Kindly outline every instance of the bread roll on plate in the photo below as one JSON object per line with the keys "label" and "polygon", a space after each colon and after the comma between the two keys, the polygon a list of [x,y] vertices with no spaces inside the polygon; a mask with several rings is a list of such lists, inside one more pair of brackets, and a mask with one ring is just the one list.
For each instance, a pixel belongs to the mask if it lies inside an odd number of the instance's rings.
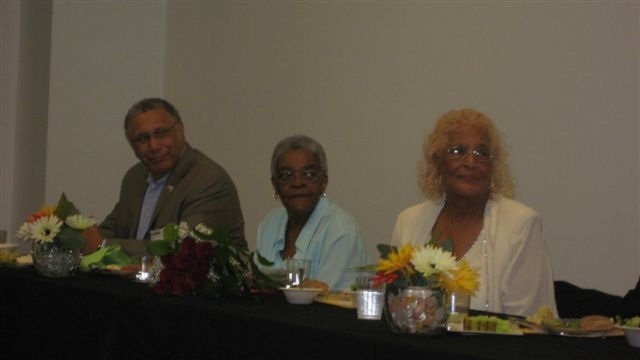
{"label": "bread roll on plate", "polygon": [[321,281],[312,279],[305,279],[299,286],[299,288],[318,288],[323,290],[318,294],[325,295],[329,293],[329,285]]}
{"label": "bread roll on plate", "polygon": [[614,322],[609,318],[604,316],[598,315],[591,315],[580,318],[580,329],[588,331],[605,331],[610,330],[614,328]]}

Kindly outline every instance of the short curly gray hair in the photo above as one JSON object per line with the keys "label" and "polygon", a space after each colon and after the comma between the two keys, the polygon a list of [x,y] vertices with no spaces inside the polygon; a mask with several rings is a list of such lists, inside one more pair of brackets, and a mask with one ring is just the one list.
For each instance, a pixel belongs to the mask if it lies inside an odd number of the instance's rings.
{"label": "short curly gray hair", "polygon": [[276,146],[273,152],[271,160],[271,178],[275,179],[277,171],[278,160],[283,153],[289,150],[305,149],[310,151],[315,156],[325,177],[328,177],[328,166],[325,152],[322,146],[314,139],[305,135],[295,135],[282,139]]}
{"label": "short curly gray hair", "polygon": [[157,108],[161,108],[165,110],[170,115],[173,120],[177,123],[181,122],[181,118],[177,110],[171,103],[164,99],[160,98],[146,98],[137,102],[130,108],[125,116],[124,125],[125,133],[129,136],[131,129],[131,122],[133,118],[140,114]]}
{"label": "short curly gray hair", "polygon": [[432,132],[425,137],[423,147],[423,159],[421,165],[421,174],[419,185],[428,199],[438,200],[444,196],[445,190],[440,179],[441,175],[437,166],[450,143],[450,137],[452,133],[464,126],[468,126],[485,131],[489,135],[490,150],[493,155],[493,162],[492,185],[490,191],[492,196],[498,194],[511,199],[514,195],[515,189],[507,162],[508,155],[503,147],[501,134],[490,119],[482,113],[473,109],[462,109],[447,112],[439,118]]}

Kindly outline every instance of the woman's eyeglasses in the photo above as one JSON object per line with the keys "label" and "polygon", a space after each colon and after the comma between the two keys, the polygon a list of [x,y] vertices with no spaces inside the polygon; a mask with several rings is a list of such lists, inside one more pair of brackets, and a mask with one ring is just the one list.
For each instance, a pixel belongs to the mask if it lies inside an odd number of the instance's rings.
{"label": "woman's eyeglasses", "polygon": [[489,162],[493,159],[493,155],[488,147],[484,146],[478,146],[470,150],[467,146],[463,145],[453,145],[447,149],[447,153],[450,158],[456,160],[461,160],[465,159],[468,154],[471,153],[474,159],[481,162]]}
{"label": "woman's eyeglasses", "polygon": [[275,178],[276,181],[281,184],[291,184],[294,180],[297,174],[298,177],[304,181],[309,182],[313,182],[317,180],[322,176],[323,172],[319,170],[315,169],[306,169],[299,172],[292,170],[282,170],[277,172]]}

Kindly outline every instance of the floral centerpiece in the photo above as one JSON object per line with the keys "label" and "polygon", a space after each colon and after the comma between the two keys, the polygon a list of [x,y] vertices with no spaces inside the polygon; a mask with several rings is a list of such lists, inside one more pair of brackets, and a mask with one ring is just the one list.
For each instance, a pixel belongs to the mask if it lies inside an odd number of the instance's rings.
{"label": "floral centerpiece", "polygon": [[456,260],[452,253],[434,245],[428,244],[416,247],[409,243],[398,248],[387,245],[378,245],[378,249],[381,253],[382,257],[375,267],[374,283],[379,284],[384,283],[397,286],[424,286],[441,289],[448,293],[460,293],[468,295],[472,295],[476,292],[479,285],[477,272],[464,260]]}
{"label": "floral centerpiece", "polygon": [[[229,238],[227,232],[220,228],[216,229],[211,229],[201,223],[190,230],[186,222],[182,222],[178,225],[169,223],[162,229],[162,240],[151,240],[147,242],[147,249],[153,255],[158,256],[161,261],[161,267],[154,286],[155,293],[181,296],[190,295],[198,295],[214,297],[239,296],[249,294],[252,289],[274,287],[272,280],[261,272],[253,261],[253,255],[245,248],[239,246]],[[270,264],[258,254],[257,259],[265,264]]]}
{"label": "floral centerpiece", "polygon": [[44,206],[29,216],[21,226],[18,232],[18,237],[25,241],[33,241],[32,257],[37,272],[44,276],[57,277],[73,275],[77,269],[84,244],[84,239],[81,233],[89,227],[95,225],[95,219],[81,215],[78,209],[67,198],[63,192],[56,206]]}
{"label": "floral centerpiece", "polygon": [[450,241],[445,241],[445,247],[435,246],[435,236],[426,245],[418,246],[408,244],[397,247],[383,244],[377,245],[382,257],[374,266],[367,266],[368,270],[374,271],[373,285],[387,284],[387,292],[385,298],[385,315],[393,330],[399,332],[426,334],[438,333],[446,321],[448,315],[444,304],[446,296],[454,293],[472,296],[479,288],[478,273],[464,260],[457,260],[451,251],[445,249],[453,247]]}

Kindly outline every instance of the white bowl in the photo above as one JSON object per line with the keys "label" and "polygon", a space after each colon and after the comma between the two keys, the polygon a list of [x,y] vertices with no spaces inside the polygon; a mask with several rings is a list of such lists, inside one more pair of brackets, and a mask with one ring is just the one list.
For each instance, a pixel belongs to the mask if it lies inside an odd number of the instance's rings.
{"label": "white bowl", "polygon": [[618,326],[617,327],[624,330],[625,337],[629,345],[633,347],[640,347],[640,327]]}
{"label": "white bowl", "polygon": [[292,304],[310,304],[314,302],[315,296],[323,290],[319,288],[280,288],[283,292],[288,302]]}

